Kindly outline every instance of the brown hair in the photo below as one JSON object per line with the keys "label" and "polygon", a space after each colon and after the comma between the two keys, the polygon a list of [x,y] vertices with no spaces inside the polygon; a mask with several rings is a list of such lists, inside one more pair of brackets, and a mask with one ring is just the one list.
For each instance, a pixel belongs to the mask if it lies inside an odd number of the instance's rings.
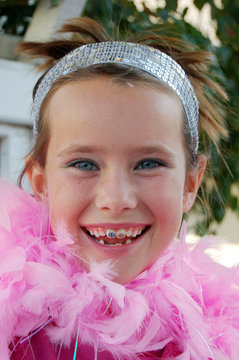
{"label": "brown hair", "polygon": [[[218,139],[222,136],[226,136],[227,133],[223,121],[223,112],[222,102],[227,99],[226,93],[216,82],[211,79],[208,73],[208,65],[211,59],[211,54],[200,51],[196,51],[192,45],[186,44],[181,40],[176,38],[162,37],[155,31],[135,34],[123,40],[138,43],[145,44],[156,48],[172,57],[183,68],[187,75],[193,86],[199,102],[199,132],[202,138],[208,137],[217,147]],[[143,71],[134,68],[116,64],[105,64],[88,67],[90,68],[80,68],[76,71],[67,75],[60,77],[56,81],[44,100],[41,107],[38,125],[38,134],[34,146],[30,152],[28,157],[29,159],[24,168],[19,178],[20,187],[22,179],[26,172],[37,162],[40,166],[44,167],[46,158],[47,148],[49,141],[49,129],[44,113],[48,102],[51,97],[58,88],[67,82],[76,81],[83,78],[87,78],[99,75],[105,75],[110,76],[116,81],[131,81],[145,86],[164,87],[159,81]],[[58,60],[74,49],[83,45],[95,42],[110,41],[117,40],[111,38],[97,22],[87,18],[75,18],[61,28],[59,32],[69,32],[74,34],[72,40],[55,40],[44,43],[27,42],[23,43],[19,46],[18,51],[31,57],[42,57],[46,58],[45,63],[38,67],[42,70],[48,71]],[[192,155],[191,144],[191,140],[187,130],[187,123],[185,120],[184,131],[188,166],[195,166],[197,159]],[[40,81],[44,77],[44,73],[34,88],[33,95],[33,99]]]}

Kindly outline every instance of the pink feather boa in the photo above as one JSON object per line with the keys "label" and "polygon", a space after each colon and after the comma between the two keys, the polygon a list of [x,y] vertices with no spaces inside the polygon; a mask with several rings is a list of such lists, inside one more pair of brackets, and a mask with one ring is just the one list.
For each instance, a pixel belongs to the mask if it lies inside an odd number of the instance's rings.
{"label": "pink feather boa", "polygon": [[[44,205],[15,186],[1,181],[0,202],[1,206],[0,217],[0,356],[1,360],[10,359],[9,344],[19,337],[22,342],[44,328],[51,343],[69,346],[79,333],[79,343],[90,345],[97,350],[103,349],[113,354],[114,359],[139,358],[141,353],[151,352],[162,349],[160,358],[184,360],[217,359],[215,360],[239,359],[239,285],[238,268],[227,269],[213,261],[203,252],[213,239],[208,237],[200,242],[193,250],[189,251],[185,243],[185,229],[183,228],[180,241],[176,242],[148,269],[141,274],[133,281],[124,286],[113,282],[114,266],[109,262],[99,264],[92,261],[89,273],[83,270],[74,254],[74,244],[68,233],[60,225],[56,238],[50,233],[47,210]],[[13,350],[17,350],[18,343]]]}

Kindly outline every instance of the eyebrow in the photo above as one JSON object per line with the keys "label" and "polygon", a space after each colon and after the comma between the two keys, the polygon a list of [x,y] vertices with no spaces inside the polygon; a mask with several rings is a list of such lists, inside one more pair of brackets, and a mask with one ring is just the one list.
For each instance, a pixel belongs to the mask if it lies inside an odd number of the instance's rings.
{"label": "eyebrow", "polygon": [[[97,152],[101,153],[105,153],[105,149],[102,147],[96,146],[82,145],[76,144],[78,145],[72,144],[60,151],[57,155],[58,158],[65,157],[63,156],[73,155],[81,153],[87,153],[89,154]],[[158,145],[146,145],[137,147],[130,152],[133,154],[159,154],[167,156],[167,158],[172,159],[175,157],[175,153],[170,149],[166,146],[156,144]]]}
{"label": "eyebrow", "polygon": [[104,152],[103,148],[97,146],[97,147],[90,146],[86,145],[78,145],[80,144],[74,145],[74,144],[67,147],[60,151],[57,155],[57,157],[62,157],[67,155],[71,155],[79,153],[89,153],[100,152]]}

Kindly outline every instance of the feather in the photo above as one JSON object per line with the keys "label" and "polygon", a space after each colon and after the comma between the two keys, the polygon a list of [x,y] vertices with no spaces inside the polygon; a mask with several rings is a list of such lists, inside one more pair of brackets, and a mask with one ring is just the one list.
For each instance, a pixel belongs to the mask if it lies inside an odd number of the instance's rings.
{"label": "feather", "polygon": [[[90,346],[95,349],[95,353],[104,351],[112,355],[113,359],[140,359],[142,352],[145,359],[157,358],[184,360],[203,360],[207,359],[226,360],[239,360],[239,267],[228,269],[213,261],[206,252],[206,248],[214,246],[213,237],[205,237],[194,249],[189,249],[185,242],[186,224],[183,224],[180,241],[172,244],[154,264],[125,286],[114,282],[115,270],[114,263],[108,261],[101,263],[91,261],[89,271],[84,270],[73,252],[74,240],[68,232],[64,223],[58,223],[55,237],[52,233],[49,224],[48,212],[46,206],[13,185],[0,181],[0,200],[3,205],[0,214],[0,272],[1,276],[0,289],[0,349],[1,359],[10,360],[10,351],[7,347],[18,338],[27,343],[44,332],[54,348],[58,346],[63,350],[77,343],[78,347]],[[17,352],[20,345],[16,343],[12,351]]]}
{"label": "feather", "polygon": [[2,274],[8,272],[18,271],[18,270],[22,269],[25,263],[25,251],[20,247],[13,247],[15,248],[11,248],[4,251],[4,256],[0,255],[0,274]]}

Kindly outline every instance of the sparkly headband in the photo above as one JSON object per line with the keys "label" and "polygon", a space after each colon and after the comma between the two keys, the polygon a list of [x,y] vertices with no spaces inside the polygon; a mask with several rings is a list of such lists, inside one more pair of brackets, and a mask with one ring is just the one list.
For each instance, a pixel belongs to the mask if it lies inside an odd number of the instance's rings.
{"label": "sparkly headband", "polygon": [[59,60],[46,74],[39,85],[36,92],[33,107],[33,132],[37,136],[37,125],[39,117],[40,108],[45,97],[57,79],[62,76],[75,71],[81,67],[86,67],[98,64],[111,63],[122,64],[138,68],[150,74],[164,83],[176,93],[180,100],[183,106],[188,124],[189,129],[193,144],[193,152],[196,153],[198,148],[198,101],[192,86],[186,74],[179,64],[166,54],[158,50],[148,46],[138,44],[123,42],[103,42],[84,45],[72,51]]}

